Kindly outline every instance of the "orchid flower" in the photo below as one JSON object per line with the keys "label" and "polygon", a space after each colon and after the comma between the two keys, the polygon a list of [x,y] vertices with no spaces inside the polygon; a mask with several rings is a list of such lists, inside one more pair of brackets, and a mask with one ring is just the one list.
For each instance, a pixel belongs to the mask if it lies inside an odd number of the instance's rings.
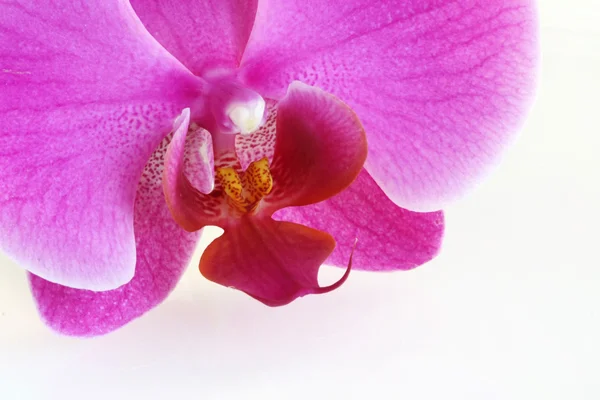
{"label": "orchid flower", "polygon": [[[533,0],[352,0],[341,2],[318,0],[157,0],[55,1],[42,5],[32,0],[11,0],[0,3],[0,249],[29,271],[31,289],[42,318],[53,330],[70,335],[90,336],[111,332],[158,305],[173,289],[189,261],[203,226],[220,225],[225,233],[208,246],[201,259],[200,271],[208,279],[243,291],[269,306],[283,305],[305,294],[328,292],[343,283],[351,269],[386,271],[411,269],[432,259],[439,251],[444,225],[441,209],[473,187],[489,171],[519,129],[532,100],[536,62],[536,24]],[[323,263],[346,267],[343,277],[330,287],[319,287],[316,274]]]}

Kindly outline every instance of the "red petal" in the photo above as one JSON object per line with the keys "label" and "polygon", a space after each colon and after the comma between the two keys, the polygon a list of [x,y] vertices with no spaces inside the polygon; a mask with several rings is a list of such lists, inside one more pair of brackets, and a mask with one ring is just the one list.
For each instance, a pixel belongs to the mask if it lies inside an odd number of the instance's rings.
{"label": "red petal", "polygon": [[279,306],[284,305],[303,295],[325,293],[337,288],[346,280],[350,270],[350,265],[342,278],[333,285],[326,287],[319,287],[317,277],[319,268],[335,247],[335,241],[329,234],[294,223],[274,221],[270,218],[243,218],[239,224],[230,227],[224,234],[209,245],[202,256],[200,263],[200,271],[208,279],[219,284],[241,290],[269,306]]}
{"label": "red petal", "polygon": [[292,82],[285,97],[277,105],[276,137],[275,152],[271,171],[274,181],[273,192],[265,199],[267,214],[284,207],[312,204],[326,199],[338,193],[351,184],[359,173],[366,158],[367,152],[366,138],[362,125],[352,110],[338,99],[317,88],[308,86],[298,82]]}

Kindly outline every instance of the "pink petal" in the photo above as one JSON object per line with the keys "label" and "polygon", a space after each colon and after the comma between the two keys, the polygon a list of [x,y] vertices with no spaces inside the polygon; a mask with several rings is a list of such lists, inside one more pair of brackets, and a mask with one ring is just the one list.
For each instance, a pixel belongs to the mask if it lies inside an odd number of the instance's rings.
{"label": "pink petal", "polygon": [[318,87],[339,97],[357,113],[367,132],[370,154],[365,167],[390,198],[399,205],[416,210],[438,210],[463,194],[490,170],[520,127],[532,100],[537,60],[537,40],[536,13],[533,0],[462,0],[458,1],[404,0],[387,1],[361,0],[334,2],[323,0],[291,0],[283,2],[264,2],[259,4],[255,26],[242,61],[243,75],[248,83],[267,97],[277,99],[282,97],[289,82],[296,79]]}
{"label": "pink petal", "polygon": [[150,33],[169,51],[188,68],[196,74],[200,75],[212,69],[225,68],[233,69],[238,66],[253,25],[258,0],[198,0],[194,1],[184,0],[131,0],[132,6]]}
{"label": "pink petal", "polygon": [[[187,140],[190,120],[190,109],[185,109],[180,117],[176,120],[172,140],[168,147],[164,160],[165,166],[163,174],[163,188],[166,202],[172,214],[173,219],[186,230],[191,232],[196,231],[207,225],[221,225],[221,212],[228,207],[222,196],[205,194],[199,191],[200,188],[205,192],[211,192],[214,184],[214,162],[208,133],[202,130],[196,133],[203,136],[201,140]],[[200,145],[197,151],[201,151],[201,157],[192,158],[189,156],[195,151],[189,146]],[[185,166],[193,160],[195,167]],[[194,180],[198,186],[198,190],[189,180]],[[192,175],[186,175],[186,171]]]}
{"label": "pink petal", "polygon": [[326,199],[338,193],[351,184],[362,168],[367,152],[367,144],[363,128],[353,111],[335,97],[317,88],[308,86],[294,81],[289,87],[287,95],[277,104],[275,151],[271,169],[273,180],[273,191],[263,200],[266,213],[288,206],[297,206],[315,203]]}
{"label": "pink petal", "polygon": [[339,266],[345,266],[356,239],[357,243],[353,259],[353,269],[380,271],[412,269],[434,258],[440,249],[444,228],[443,212],[418,213],[398,207],[388,198],[364,169],[354,183],[338,195],[319,203],[302,207],[292,207],[278,211],[275,215],[275,219],[290,221],[309,226],[313,228],[326,231],[333,236],[337,244],[335,250],[324,263]]}
{"label": "pink petal", "polygon": [[[317,277],[320,266],[334,248],[335,243],[330,235],[298,224],[274,221],[269,218],[244,218],[240,223],[225,230],[224,234],[209,245],[203,254],[200,263],[200,271],[208,279],[219,284],[241,290],[269,306],[282,306],[299,297],[309,294],[326,293],[340,286],[348,276],[351,266],[338,282],[328,287],[319,287]],[[351,257],[349,252],[345,257]]]}
{"label": "pink petal", "polygon": [[94,336],[108,333],[126,324],[161,303],[176,285],[190,259],[200,233],[187,233],[174,222],[164,201],[161,183],[163,160],[169,139],[165,139],[146,166],[137,190],[135,206],[134,228],[137,247],[137,263],[133,279],[128,283],[116,289],[103,292],[96,292],[71,288],[52,283],[30,274],[30,283],[34,297],[43,320],[53,329],[63,334],[75,336]]}
{"label": "pink petal", "polygon": [[137,184],[146,161],[171,127],[174,117],[196,94],[196,79],[155,42],[145,30],[126,1],[79,3],[64,0],[42,5],[29,1],[0,4],[0,88],[0,190],[1,195],[0,242],[2,249],[30,271],[46,279],[72,287],[99,290],[113,289],[129,281],[133,275],[136,258],[133,225],[133,211]]}

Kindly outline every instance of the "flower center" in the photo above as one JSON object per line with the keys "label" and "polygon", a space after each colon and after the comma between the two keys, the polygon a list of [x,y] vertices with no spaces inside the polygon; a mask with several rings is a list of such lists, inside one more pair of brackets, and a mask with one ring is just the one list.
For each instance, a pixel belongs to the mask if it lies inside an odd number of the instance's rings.
{"label": "flower center", "polygon": [[243,213],[249,213],[255,210],[262,199],[271,192],[273,184],[273,180],[270,172],[268,159],[266,157],[250,163],[246,171],[242,172],[240,176],[233,167],[224,167],[216,168],[216,177],[222,186],[224,193],[228,196],[229,204]]}
{"label": "flower center", "polygon": [[265,112],[266,108],[265,100],[256,92],[246,87],[234,79],[224,78],[207,81],[207,92],[206,97],[208,106],[201,125],[213,134],[249,134],[255,132],[265,122],[266,116]]}
{"label": "flower center", "polygon": [[231,122],[240,134],[249,134],[255,132],[261,125],[263,123],[266,105],[264,100],[261,96],[244,103],[234,103],[230,104],[226,113],[229,117]]}

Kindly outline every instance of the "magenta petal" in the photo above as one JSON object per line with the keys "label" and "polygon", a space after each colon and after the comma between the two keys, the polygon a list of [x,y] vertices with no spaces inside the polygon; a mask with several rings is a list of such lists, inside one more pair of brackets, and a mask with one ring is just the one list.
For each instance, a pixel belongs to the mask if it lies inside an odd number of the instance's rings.
{"label": "magenta petal", "polygon": [[168,140],[165,139],[146,167],[137,190],[134,225],[137,255],[137,263],[133,279],[128,283],[116,289],[103,292],[96,292],[71,288],[49,282],[32,274],[29,275],[33,294],[43,320],[53,329],[63,334],[75,336],[94,336],[108,333],[135,319],[162,302],[175,286],[189,262],[200,233],[187,233],[174,222],[165,203],[161,183],[164,156]]}
{"label": "magenta petal", "polygon": [[353,259],[353,269],[378,271],[405,270],[414,268],[434,258],[440,249],[444,230],[443,212],[418,213],[401,208],[394,204],[383,192],[364,169],[354,183],[338,195],[319,203],[302,207],[291,207],[279,211],[273,216],[277,219],[299,223],[317,229],[326,231],[332,235],[336,242],[336,248],[325,263],[338,266],[345,266],[356,239],[358,239]]}
{"label": "magenta petal", "polygon": [[[327,287],[320,287],[317,280],[319,268],[335,246],[333,238],[328,234],[305,226],[287,222],[274,221],[270,218],[247,217],[226,229],[223,235],[210,244],[203,254],[200,263],[200,272],[208,279],[225,286],[241,290],[269,306],[279,306],[284,305],[299,297],[309,294],[319,294],[326,293],[339,287],[348,277],[350,270],[350,264],[339,281]],[[347,265],[352,252],[348,252],[346,261]]]}
{"label": "magenta petal", "polygon": [[133,275],[136,259],[133,226],[133,211],[137,184],[145,164],[164,136],[170,131],[174,118],[196,95],[196,78],[163,49],[145,30],[126,1],[76,2],[62,0],[40,5],[32,1],[4,2],[0,4],[0,161],[0,209],[0,247],[28,270],[48,280],[73,287],[97,290],[113,289],[129,281]]}
{"label": "magenta petal", "polygon": [[147,29],[159,42],[193,72],[199,75],[211,69],[224,68],[234,68],[238,66],[253,25],[258,0],[198,0],[194,1],[184,0],[131,0],[131,4]]}
{"label": "magenta petal", "polygon": [[289,82],[295,79],[317,86],[345,101],[358,115],[366,130],[369,143],[369,155],[365,167],[390,198],[401,206],[417,210],[439,210],[470,188],[498,161],[500,155],[520,127],[531,103],[537,59],[535,2],[531,0],[461,0],[457,1],[405,0],[388,1],[358,0],[335,2],[324,0],[291,0],[259,3],[256,23],[242,61],[243,75],[248,83],[267,97],[282,98]]}

